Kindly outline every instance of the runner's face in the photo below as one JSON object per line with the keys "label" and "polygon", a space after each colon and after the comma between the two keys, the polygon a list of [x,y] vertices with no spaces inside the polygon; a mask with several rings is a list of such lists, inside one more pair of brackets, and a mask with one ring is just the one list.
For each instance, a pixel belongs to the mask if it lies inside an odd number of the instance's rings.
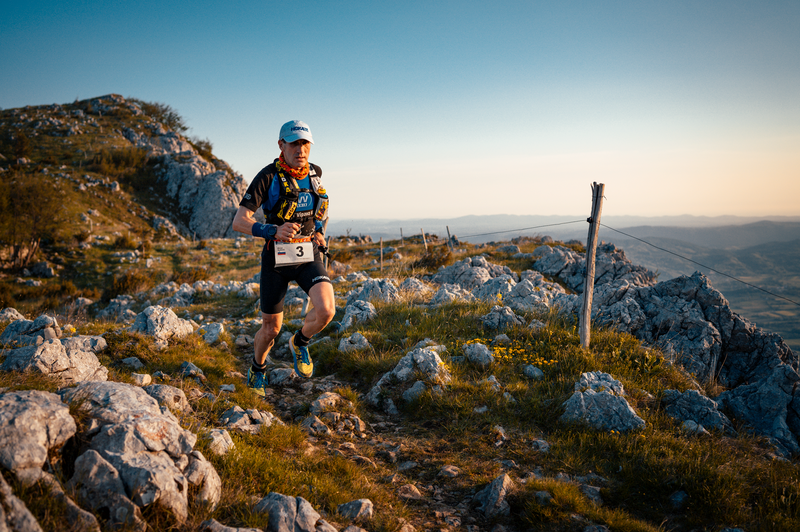
{"label": "runner's face", "polygon": [[294,168],[304,168],[308,163],[308,159],[310,151],[311,145],[309,141],[302,139],[289,143],[282,140],[279,141],[279,147],[287,164]]}

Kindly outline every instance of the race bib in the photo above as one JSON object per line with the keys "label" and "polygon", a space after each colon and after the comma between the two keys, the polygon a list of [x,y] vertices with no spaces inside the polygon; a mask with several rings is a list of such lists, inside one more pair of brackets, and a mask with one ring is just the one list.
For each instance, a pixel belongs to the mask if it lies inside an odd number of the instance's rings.
{"label": "race bib", "polygon": [[299,242],[286,242],[274,241],[275,255],[275,266],[284,266],[300,264],[314,261],[314,256],[313,245],[311,241]]}

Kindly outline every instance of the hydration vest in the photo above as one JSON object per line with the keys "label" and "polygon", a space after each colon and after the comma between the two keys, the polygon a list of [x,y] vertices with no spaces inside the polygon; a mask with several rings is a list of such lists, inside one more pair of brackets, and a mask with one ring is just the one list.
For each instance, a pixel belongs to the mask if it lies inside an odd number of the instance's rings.
{"label": "hydration vest", "polygon": [[[267,223],[280,224],[287,222],[299,223],[302,227],[301,234],[308,236],[313,233],[316,220],[323,221],[327,213],[328,203],[328,197],[315,166],[310,164],[308,177],[312,190],[299,188],[295,179],[276,168],[274,179],[278,180],[280,194],[276,203],[266,217]],[[300,212],[296,211],[300,192],[308,192],[317,198],[315,210]]]}

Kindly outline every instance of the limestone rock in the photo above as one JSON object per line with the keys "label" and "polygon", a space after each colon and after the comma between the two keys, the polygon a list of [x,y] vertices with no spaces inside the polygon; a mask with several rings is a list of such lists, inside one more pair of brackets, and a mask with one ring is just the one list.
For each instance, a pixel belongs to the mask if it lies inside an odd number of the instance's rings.
{"label": "limestone rock", "polygon": [[463,350],[465,355],[470,362],[482,366],[486,366],[491,365],[494,361],[494,357],[488,347],[481,343],[471,343],[463,345]]}
{"label": "limestone rock", "polygon": [[223,525],[214,519],[210,519],[201,523],[200,528],[200,532],[262,532],[261,529],[251,528],[236,528]]}
{"label": "limestone rock", "polygon": [[323,392],[316,400],[311,403],[310,410],[311,414],[319,414],[326,411],[338,409],[343,406],[350,409],[354,406],[352,402],[346,399],[339,394],[334,392]]}
{"label": "limestone rock", "polygon": [[768,436],[784,455],[799,454],[800,450],[798,439],[800,432],[800,378],[793,368],[784,363],[774,368],[771,374],[760,380],[749,384],[744,384],[722,393],[716,400],[720,407],[728,411],[736,418],[745,421],[758,433]]}
{"label": "limestone rock", "polygon": [[193,330],[192,325],[186,320],[178,318],[172,310],[158,306],[150,306],[136,316],[136,318],[131,328],[131,332],[136,332],[151,336],[156,340],[157,345],[166,346],[168,341],[174,338],[179,339],[192,334]]}
{"label": "limestone rock", "polygon": [[161,384],[152,384],[143,388],[145,392],[156,400],[160,406],[165,406],[174,412],[183,413],[191,413],[192,409],[183,390],[169,385]]}
{"label": "limestone rock", "polygon": [[5,480],[0,474],[0,530],[7,530],[11,532],[43,532],[35,518],[21,500],[14,495],[10,487]]}
{"label": "limestone rock", "polygon": [[86,381],[102,381],[107,379],[108,369],[101,365],[95,353],[106,347],[105,340],[99,337],[75,337],[60,341],[56,339],[47,340],[40,344],[23,347],[9,351],[1,367],[4,371],[36,371],[44,374],[58,376],[63,383],[67,385]]}
{"label": "limestone rock", "polygon": [[691,421],[708,429],[717,429],[729,435],[736,434],[729,419],[719,410],[716,402],[695,390],[691,390],[681,393],[676,390],[665,390],[662,400],[665,407],[665,413],[680,422]]}
{"label": "limestone rock", "polygon": [[68,488],[75,491],[80,502],[93,511],[101,515],[108,516],[107,521],[112,528],[128,526],[135,530],[143,532],[146,528],[146,524],[142,517],[139,507],[130,500],[126,493],[124,485],[117,470],[96,451],[90,449],[76,459],[74,474],[67,485]]}
{"label": "limestone rock", "polygon": [[203,339],[207,344],[211,345],[215,343],[220,340],[220,335],[225,332],[223,324],[219,323],[212,323],[202,328],[205,330],[205,334],[203,334]]}
{"label": "limestone rock", "polygon": [[31,468],[41,468],[46,463],[48,450],[61,446],[76,433],[77,427],[69,412],[68,406],[63,403],[58,395],[43,391],[30,390],[0,394],[0,465],[11,471],[16,471]]}
{"label": "limestone rock", "polygon": [[489,329],[502,330],[512,327],[525,325],[524,319],[517,315],[508,307],[495,305],[489,313],[481,317],[480,319],[485,327]]}
{"label": "limestone rock", "polygon": [[8,322],[20,320],[25,320],[24,316],[15,309],[10,307],[7,307],[0,311],[0,322]]}
{"label": "limestone rock", "polygon": [[431,299],[429,303],[431,306],[436,307],[455,302],[468,302],[474,300],[472,293],[456,284],[444,283],[439,288]]}
{"label": "limestone rock", "polygon": [[486,518],[493,518],[499,516],[505,516],[510,514],[510,507],[506,498],[511,491],[515,488],[515,484],[509,475],[504,473],[473,497],[473,504],[477,505],[479,511],[483,513]]}
{"label": "limestone rock", "polygon": [[378,316],[374,306],[370,302],[359,300],[347,305],[344,316],[342,319],[342,326],[345,330],[358,323],[364,323]]}
{"label": "limestone rock", "polygon": [[490,279],[502,275],[509,275],[513,277],[516,275],[507,267],[489,263],[483,255],[467,258],[437,272],[431,280],[438,284],[456,284],[467,290],[472,290],[483,284]]}
{"label": "limestone rock", "polygon": [[155,503],[172,513],[180,523],[188,516],[188,482],[178,464],[185,468],[189,461],[186,455],[191,453],[197,436],[181,428],[177,420],[166,407],[161,408],[155,399],[140,388],[122,383],[110,382],[89,382],[61,391],[61,395],[68,402],[79,401],[79,408],[88,412],[91,417],[89,426],[90,448],[94,450],[118,472],[126,489],[126,493],[137,506],[142,507]]}
{"label": "limestone rock", "polygon": [[197,494],[197,500],[200,504],[208,507],[212,512],[221,499],[222,489],[222,483],[218,474],[214,468],[205,458],[200,451],[195,450],[189,454],[189,464],[183,472],[189,484],[201,487]]}
{"label": "limestone rock", "polygon": [[337,511],[344,517],[352,520],[363,519],[371,519],[373,514],[373,503],[368,499],[360,499],[341,504],[337,507]]}
{"label": "limestone rock", "polygon": [[636,430],[644,427],[645,423],[623,397],[614,395],[608,391],[596,392],[590,388],[583,392],[577,391],[564,403],[565,413],[559,418],[563,421],[580,421],[599,430],[615,430],[621,432]]}
{"label": "limestone rock", "polygon": [[347,353],[366,350],[372,348],[368,340],[360,333],[356,332],[349,337],[341,339],[338,349],[340,352]]}
{"label": "limestone rock", "polygon": [[428,297],[432,293],[432,289],[429,286],[418,279],[413,277],[408,277],[398,286],[398,290],[402,293],[408,294],[410,299],[414,301],[419,301]]}
{"label": "limestone rock", "polygon": [[267,529],[272,532],[315,532],[320,516],[313,508],[308,501],[301,497],[291,497],[277,493],[271,492],[254,506],[253,511],[257,513],[269,513],[269,519]]}
{"label": "limestone rock", "polygon": [[574,391],[582,391],[588,389],[594,390],[596,392],[608,391],[615,395],[624,396],[625,394],[623,385],[609,374],[599,371],[582,373],[579,380],[574,387]]}
{"label": "limestone rock", "polygon": [[210,440],[209,448],[215,455],[222,456],[226,454],[235,447],[234,443],[228,431],[224,429],[211,429],[205,436],[205,438]]}
{"label": "limestone rock", "polygon": [[354,290],[348,294],[347,302],[348,306],[356,301],[376,301],[388,303],[400,301],[400,292],[392,279],[367,279],[359,289]]}

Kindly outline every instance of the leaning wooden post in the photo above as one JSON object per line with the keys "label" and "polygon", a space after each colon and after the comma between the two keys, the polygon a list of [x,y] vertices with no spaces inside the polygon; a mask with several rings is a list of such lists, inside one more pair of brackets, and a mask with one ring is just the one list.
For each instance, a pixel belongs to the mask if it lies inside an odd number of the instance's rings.
{"label": "leaning wooden post", "polygon": [[403,247],[404,245],[403,236],[403,232],[401,227],[400,229],[400,233],[401,239],[400,246],[398,247]]}
{"label": "leaning wooden post", "polygon": [[381,274],[383,271],[384,258],[383,247],[383,239],[381,236],[380,241],[380,268]]}
{"label": "leaning wooden post", "polygon": [[452,250],[451,240],[451,236],[449,228],[449,226],[446,226],[448,238],[447,244],[448,248]]}
{"label": "leaning wooden post", "polygon": [[584,349],[588,349],[590,342],[590,330],[592,301],[594,285],[597,238],[602,210],[602,205],[604,189],[604,184],[594,182],[592,186],[593,196],[592,212],[591,217],[587,220],[590,224],[586,249],[586,273],[579,327],[581,344]]}
{"label": "leaning wooden post", "polygon": [[422,238],[425,250],[426,254],[428,250],[428,248],[425,236],[424,229],[421,228],[421,230]]}

